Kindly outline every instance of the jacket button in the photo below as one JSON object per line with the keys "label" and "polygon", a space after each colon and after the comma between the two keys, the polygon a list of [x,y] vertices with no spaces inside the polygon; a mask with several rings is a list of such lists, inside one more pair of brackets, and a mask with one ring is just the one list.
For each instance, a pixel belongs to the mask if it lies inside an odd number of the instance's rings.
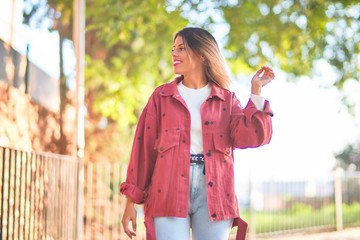
{"label": "jacket button", "polygon": [[212,155],[211,152],[208,152],[206,155],[209,157]]}
{"label": "jacket button", "polygon": [[211,188],[213,186],[213,182],[210,181],[208,184]]}
{"label": "jacket button", "polygon": [[164,151],[164,148],[162,147],[161,146],[159,150],[161,151]]}
{"label": "jacket button", "polygon": [[210,216],[213,218],[217,218],[215,217],[217,216],[216,213],[214,213]]}
{"label": "jacket button", "polygon": [[209,125],[211,123],[209,121],[205,121],[205,125]]}

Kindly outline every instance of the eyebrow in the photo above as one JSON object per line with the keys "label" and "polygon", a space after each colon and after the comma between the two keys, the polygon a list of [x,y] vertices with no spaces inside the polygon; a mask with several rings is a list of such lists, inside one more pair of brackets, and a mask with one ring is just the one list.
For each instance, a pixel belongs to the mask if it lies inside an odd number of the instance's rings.
{"label": "eyebrow", "polygon": [[[178,46],[184,45],[184,43],[180,43]],[[175,45],[172,46],[175,47]]]}

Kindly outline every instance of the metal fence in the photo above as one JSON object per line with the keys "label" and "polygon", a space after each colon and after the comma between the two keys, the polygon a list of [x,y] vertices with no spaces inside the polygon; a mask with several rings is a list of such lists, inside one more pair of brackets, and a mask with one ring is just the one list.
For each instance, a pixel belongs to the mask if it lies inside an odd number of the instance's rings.
{"label": "metal fence", "polygon": [[[77,175],[78,167],[76,159],[57,155],[28,152],[4,148],[0,148],[1,198],[0,239],[76,239],[77,234],[76,223],[77,183]],[[316,181],[291,181],[287,179],[272,181],[253,180],[248,194],[253,197],[248,205],[242,206],[242,216],[249,224],[249,237],[259,236],[294,231],[334,230],[349,227],[360,227],[360,172],[341,172]],[[84,168],[83,215],[83,226],[82,233],[83,239],[126,239],[121,224],[121,220],[125,198],[119,194],[119,184],[125,180],[126,170],[126,165],[119,163],[85,163]],[[145,228],[143,224],[142,206],[138,206],[137,239],[145,239]]]}
{"label": "metal fence", "polygon": [[360,226],[360,172],[354,172],[336,171],[328,176],[314,180],[307,179],[294,181],[288,179],[284,179],[271,181],[253,180],[248,196],[252,196],[248,206],[243,213],[244,218],[248,221],[250,234],[251,236],[260,235],[277,234],[292,231],[300,231],[305,232],[331,230],[340,230],[346,227]]}
{"label": "metal fence", "polygon": [[[340,229],[344,227],[360,226],[360,173],[352,172],[345,172],[336,175],[331,174],[325,178],[311,181],[306,179],[299,181],[285,179],[274,181],[263,181],[259,179],[253,182],[248,194],[253,197],[250,205],[242,206],[244,219],[249,223],[249,236],[261,236],[293,231],[315,231]],[[126,165],[118,163],[89,163],[85,165],[84,218],[84,239],[126,239],[121,226],[121,220],[125,198],[119,195],[119,185],[126,177]],[[142,207],[138,206],[137,239],[145,239],[145,230],[142,220]]]}
{"label": "metal fence", "polygon": [[0,239],[76,239],[76,213],[77,205],[78,164],[75,158],[53,154],[29,152],[8,148],[0,147],[1,201],[0,232]]}
{"label": "metal fence", "polygon": [[[121,182],[125,180],[127,165],[119,163],[87,163],[84,167],[85,182],[84,199],[84,239],[127,239],[121,224],[121,219],[124,208],[125,198],[119,194],[119,186]],[[143,222],[142,206],[137,206],[138,215],[137,224],[137,234],[136,239],[145,239],[145,228]]]}

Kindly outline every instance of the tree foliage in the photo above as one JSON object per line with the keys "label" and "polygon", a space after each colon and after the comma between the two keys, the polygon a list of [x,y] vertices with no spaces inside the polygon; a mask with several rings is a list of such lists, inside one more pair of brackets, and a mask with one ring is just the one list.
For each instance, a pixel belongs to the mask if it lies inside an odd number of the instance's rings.
{"label": "tree foliage", "polygon": [[231,51],[233,59],[240,59],[250,67],[271,62],[285,71],[296,76],[312,74],[314,60],[324,59],[336,69],[338,74],[336,86],[341,88],[344,82],[351,78],[359,80],[360,30],[360,5],[358,1],[326,1],[312,0],[308,1],[278,0],[260,2],[247,0],[249,1],[240,1],[235,5],[224,7],[224,16],[230,27],[227,49]]}
{"label": "tree foliage", "polygon": [[[172,76],[171,59],[172,38],[176,31],[187,25],[187,21],[176,11],[170,12],[166,11],[166,1],[153,0],[147,1],[138,0],[128,1],[120,1],[96,0],[87,2],[86,16],[87,20],[86,46],[87,59],[86,76],[86,101],[88,112],[86,133],[87,137],[87,152],[90,159],[106,159],[111,161],[128,159],[133,127],[141,110],[154,88],[161,83],[169,81]],[[98,141],[103,138],[104,142]],[[100,152],[102,156],[98,157]]]}
{"label": "tree foliage", "polygon": [[[206,1],[190,0],[121,0],[88,0],[86,4],[86,63],[85,78],[87,118],[86,127],[86,157],[95,161],[101,159],[113,161],[118,160],[127,160],[131,143],[133,127],[142,108],[154,88],[172,77],[171,57],[172,38],[175,32],[188,25],[204,27],[212,32],[219,31],[224,33],[225,39],[218,39],[221,43],[233,74],[251,73],[261,65],[270,64],[283,70],[294,79],[298,76],[315,74],[313,63],[320,59],[325,59],[337,72],[336,85],[340,90],[344,83],[350,79],[360,81],[360,4],[354,0],[337,0],[333,1],[317,0],[300,1],[288,0],[257,1],[253,0],[210,0]],[[50,5],[48,13],[53,15],[59,24],[68,26],[72,15],[68,12],[70,1],[44,1]]]}
{"label": "tree foliage", "polygon": [[337,0],[333,1],[317,0],[300,1],[288,0],[273,0],[267,1],[245,0],[204,1],[190,0],[183,0],[177,7],[182,10],[184,15],[194,23],[212,29],[214,25],[220,23],[225,33],[225,48],[232,72],[236,74],[252,71],[260,65],[270,64],[283,70],[291,77],[295,77],[303,75],[311,75],[314,71],[314,61],[324,59],[336,69],[338,74],[335,84],[340,90],[347,79],[355,79],[360,82],[360,64],[359,60],[360,50],[360,3],[355,0]]}
{"label": "tree foliage", "polygon": [[360,142],[356,144],[346,146],[344,150],[339,153],[338,152],[335,156],[337,160],[337,166],[342,167],[343,169],[360,171]]}

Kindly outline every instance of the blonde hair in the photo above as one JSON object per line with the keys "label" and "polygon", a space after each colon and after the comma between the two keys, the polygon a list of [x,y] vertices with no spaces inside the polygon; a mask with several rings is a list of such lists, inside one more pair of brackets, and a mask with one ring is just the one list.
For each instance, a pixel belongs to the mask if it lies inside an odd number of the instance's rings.
{"label": "blonde hair", "polygon": [[207,80],[213,82],[222,88],[229,89],[230,85],[230,78],[228,72],[227,72],[225,63],[217,43],[215,39],[212,34],[205,30],[201,28],[192,27],[188,27],[183,29],[176,33],[174,37],[174,41],[179,35],[184,39],[184,44],[197,54],[204,58],[204,67],[205,73]]}

